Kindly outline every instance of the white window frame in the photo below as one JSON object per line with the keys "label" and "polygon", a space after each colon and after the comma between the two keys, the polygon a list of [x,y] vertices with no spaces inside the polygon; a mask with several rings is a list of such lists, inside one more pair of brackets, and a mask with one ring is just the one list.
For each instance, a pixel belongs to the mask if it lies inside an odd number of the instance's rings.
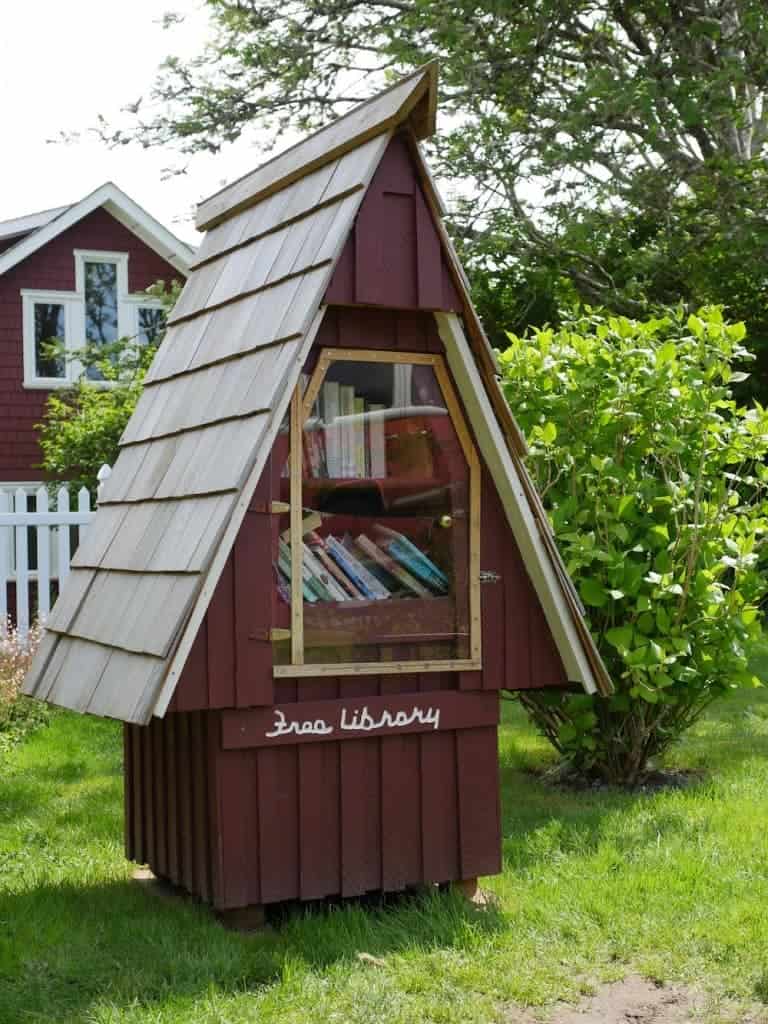
{"label": "white window frame", "polygon": [[80,297],[75,293],[22,289],[23,351],[24,370],[23,381],[25,388],[47,389],[67,387],[83,369],[67,359],[63,377],[44,377],[37,374],[35,327],[34,309],[36,304],[55,304],[64,306],[65,328],[63,340],[66,354],[74,347],[73,339],[77,336],[79,315]]}
{"label": "white window frame", "polygon": [[[83,374],[83,366],[70,354],[85,346],[85,263],[115,263],[117,270],[118,316],[118,338],[136,338],[139,334],[138,309],[143,308],[162,309],[164,303],[143,293],[128,293],[128,253],[98,250],[74,249],[73,254],[75,262],[75,292],[28,289],[21,289],[23,334],[23,386],[27,389],[53,390],[70,386]],[[65,351],[67,357],[64,377],[41,377],[36,374],[36,363],[34,325],[34,303],[59,304],[65,306]],[[113,383],[108,381],[92,381],[96,385],[108,387]]]}

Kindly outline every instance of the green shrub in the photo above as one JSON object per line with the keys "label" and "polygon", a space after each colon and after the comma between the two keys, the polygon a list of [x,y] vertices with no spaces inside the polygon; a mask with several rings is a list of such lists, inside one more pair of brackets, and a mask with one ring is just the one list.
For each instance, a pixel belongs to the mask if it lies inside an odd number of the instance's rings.
{"label": "green shrub", "polygon": [[564,559],[582,597],[591,629],[616,688],[612,698],[538,691],[521,698],[538,726],[578,773],[628,785],[639,783],[651,759],[679,737],[714,699],[735,687],[759,685],[747,665],[747,645],[760,634],[761,606],[768,584],[758,564],[766,529],[768,414],[761,406],[738,407],[729,387],[746,377],[732,367],[750,356],[743,346],[744,325],[724,323],[720,309],[706,308],[686,318],[681,310],[645,323],[589,311],[556,330],[539,330],[524,338],[510,335],[511,347],[500,356],[505,393],[531,444],[529,466],[545,501]]}
{"label": "green shrub", "polygon": [[41,637],[42,629],[36,623],[24,640],[11,625],[3,624],[4,628],[0,629],[0,756],[37,727],[47,722],[49,714],[47,706],[40,702],[23,696],[20,692],[24,677]]}

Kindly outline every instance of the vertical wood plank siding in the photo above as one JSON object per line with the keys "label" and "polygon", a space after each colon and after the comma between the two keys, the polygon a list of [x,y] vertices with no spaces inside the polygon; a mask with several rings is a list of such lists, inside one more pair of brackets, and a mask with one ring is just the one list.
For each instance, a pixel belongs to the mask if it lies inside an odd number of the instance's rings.
{"label": "vertical wood plank siding", "polygon": [[386,306],[392,308],[461,311],[461,304],[443,256],[441,243],[425,200],[405,140],[396,136],[390,143],[372,180],[327,291],[326,300],[329,304]]}
{"label": "vertical wood plank siding", "polygon": [[[332,896],[355,896],[370,891],[396,891],[412,886],[494,873],[499,869],[500,834],[496,730],[488,727],[450,732],[243,750],[222,750],[218,712],[173,713],[146,726],[125,725],[127,855],[219,909]],[[416,676],[405,679],[368,679],[365,689],[374,694],[421,692]]]}

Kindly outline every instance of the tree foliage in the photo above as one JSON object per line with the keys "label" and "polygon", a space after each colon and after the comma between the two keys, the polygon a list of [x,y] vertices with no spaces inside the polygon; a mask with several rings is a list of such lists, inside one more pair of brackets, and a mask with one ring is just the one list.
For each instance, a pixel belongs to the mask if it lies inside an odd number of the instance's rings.
{"label": "tree foliage", "polygon": [[[768,135],[768,10],[763,0],[542,0],[293,0],[207,0],[214,32],[210,42],[196,60],[168,59],[150,97],[133,106],[137,118],[131,130],[102,130],[111,143],[176,144],[184,154],[215,150],[256,126],[275,139],[287,126],[309,129],[372,93],[387,77],[435,57],[441,60],[443,126],[433,158],[443,179],[464,185],[452,202],[454,228],[471,260],[477,258],[476,280],[499,284],[478,293],[493,319],[500,300],[512,298],[510,315],[543,313],[572,296],[636,316],[658,303],[720,301],[750,322],[753,345],[768,346],[768,316],[765,312],[766,174],[763,163]],[[532,287],[533,300],[519,301],[520,285]]]}
{"label": "tree foliage", "polygon": [[747,668],[747,646],[759,633],[768,580],[759,565],[768,526],[768,411],[758,404],[748,408],[735,403],[731,389],[743,374],[732,365],[745,357],[743,324],[725,322],[719,309],[709,307],[687,317],[682,311],[642,322],[589,311],[556,330],[538,330],[525,337],[510,335],[511,346],[500,356],[506,393],[529,439],[531,469],[543,496],[568,570],[576,581],[594,637],[617,690],[611,698],[533,692],[522,700],[555,746],[582,773],[632,785],[639,781],[651,757],[663,751],[715,698],[738,686],[757,684]]}
{"label": "tree foliage", "polygon": [[[76,489],[86,486],[95,497],[97,488],[97,473],[103,464],[113,465],[117,458],[119,440],[142,392],[144,378],[158,345],[140,344],[136,338],[124,338],[109,345],[86,345],[77,351],[67,353],[65,358],[76,359],[83,372],[71,387],[52,392],[46,402],[43,421],[37,425],[43,457],[41,466],[57,480],[65,481]],[[163,300],[167,314],[176,301],[182,285],[175,281],[169,289],[161,281],[147,290],[152,296]],[[91,380],[87,372],[93,367],[102,380]]]}

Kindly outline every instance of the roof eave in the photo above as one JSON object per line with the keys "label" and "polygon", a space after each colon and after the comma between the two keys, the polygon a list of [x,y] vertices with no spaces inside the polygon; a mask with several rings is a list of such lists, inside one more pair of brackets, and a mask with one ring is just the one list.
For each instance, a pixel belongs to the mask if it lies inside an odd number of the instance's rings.
{"label": "roof eave", "polygon": [[194,249],[181,241],[113,183],[107,182],[75,204],[67,208],[52,220],[22,237],[17,243],[0,255],[0,276],[40,249],[90,213],[103,206],[110,214],[184,275],[188,274],[194,255]]}

